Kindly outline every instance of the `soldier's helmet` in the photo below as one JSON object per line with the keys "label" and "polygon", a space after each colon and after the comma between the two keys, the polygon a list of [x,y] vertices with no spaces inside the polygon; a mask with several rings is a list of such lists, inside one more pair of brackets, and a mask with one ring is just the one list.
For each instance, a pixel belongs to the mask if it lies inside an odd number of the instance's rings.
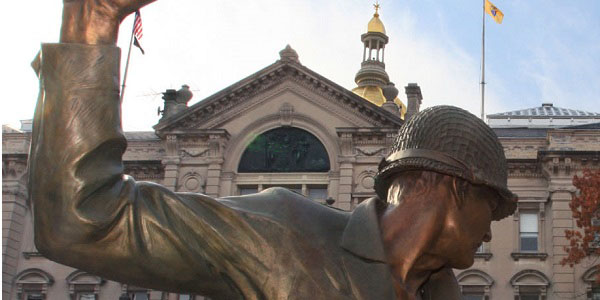
{"label": "soldier's helmet", "polygon": [[375,182],[375,190],[379,198],[386,202],[389,186],[395,174],[405,171],[414,170],[427,170],[458,177],[477,185],[485,185],[497,191],[501,199],[492,216],[494,220],[499,220],[513,213],[516,207],[517,197],[507,187],[507,164],[503,149],[494,131],[480,119],[465,110],[451,106],[437,106],[423,110],[408,120],[400,129],[392,149],[391,154],[380,163]]}

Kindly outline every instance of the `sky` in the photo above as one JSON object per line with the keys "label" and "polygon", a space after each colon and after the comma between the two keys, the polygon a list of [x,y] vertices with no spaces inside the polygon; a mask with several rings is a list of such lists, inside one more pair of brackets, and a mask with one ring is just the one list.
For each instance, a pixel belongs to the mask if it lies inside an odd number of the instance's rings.
{"label": "sky", "polygon": [[[275,62],[279,57],[278,52],[288,44],[297,51],[302,64],[348,89],[355,88],[354,78],[362,59],[361,34],[366,32],[368,22],[374,13],[372,0],[255,0],[235,1],[159,0],[141,10],[144,33],[141,43],[147,54],[133,48],[123,107],[123,126],[126,131],[150,131],[158,121],[157,110],[162,105],[161,92],[188,84],[194,94],[191,105]],[[535,107],[548,102],[560,107],[600,113],[600,1],[594,0],[497,0],[492,1],[505,15],[503,23],[498,25],[486,15],[486,102],[485,113],[489,114]],[[443,104],[459,106],[480,116],[480,102],[482,2],[478,0],[380,0],[380,16],[390,40],[385,50],[386,69],[391,79],[401,91],[409,83],[417,82],[423,91],[423,107]],[[3,39],[0,61],[1,84],[4,105],[0,117],[1,123],[19,128],[19,120],[32,118],[39,85],[30,65],[41,43],[58,42],[61,19],[62,0],[34,0],[30,1],[12,1],[4,7],[0,21]],[[125,65],[133,19],[132,15],[122,22],[118,44],[122,51],[122,69]]]}

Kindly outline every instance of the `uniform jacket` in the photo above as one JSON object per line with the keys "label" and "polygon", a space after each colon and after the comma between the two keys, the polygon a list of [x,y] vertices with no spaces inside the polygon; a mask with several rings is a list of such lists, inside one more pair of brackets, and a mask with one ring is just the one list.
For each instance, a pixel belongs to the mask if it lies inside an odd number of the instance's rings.
{"label": "uniform jacket", "polygon": [[[205,295],[215,299],[396,299],[390,267],[386,264],[374,198],[363,202],[352,212],[339,211],[311,201],[296,193],[280,188],[269,189],[253,195],[215,199],[201,194],[175,193],[157,184],[136,181],[123,173],[122,155],[126,148],[126,141],[122,133],[119,97],[119,49],[111,46],[96,46],[73,44],[44,44],[34,66],[40,79],[40,94],[35,114],[30,163],[30,196],[34,206],[36,245],[48,258],[114,280],[160,290],[186,292]],[[426,299],[460,299],[458,288],[452,271],[446,268],[434,274],[424,287],[422,297]]]}

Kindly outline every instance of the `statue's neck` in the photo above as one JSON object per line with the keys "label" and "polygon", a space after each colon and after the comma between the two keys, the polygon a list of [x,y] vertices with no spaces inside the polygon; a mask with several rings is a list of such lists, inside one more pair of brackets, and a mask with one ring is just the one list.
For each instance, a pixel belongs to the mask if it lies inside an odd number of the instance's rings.
{"label": "statue's neck", "polygon": [[443,217],[441,208],[430,207],[423,209],[423,204],[414,206],[407,201],[399,206],[390,205],[381,216],[380,224],[387,261],[391,268],[395,283],[396,293],[400,299],[418,299],[419,290],[433,272],[444,266],[445,261],[439,257],[435,257],[427,254],[429,249],[441,231],[443,224]]}

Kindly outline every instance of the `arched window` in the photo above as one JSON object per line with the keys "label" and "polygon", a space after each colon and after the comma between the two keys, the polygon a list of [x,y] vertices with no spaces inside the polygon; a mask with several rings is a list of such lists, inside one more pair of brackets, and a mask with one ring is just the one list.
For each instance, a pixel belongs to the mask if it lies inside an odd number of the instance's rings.
{"label": "arched window", "polygon": [[330,170],[330,164],[327,152],[323,144],[313,135],[305,130],[293,127],[280,127],[265,132],[259,135],[248,145],[243,154],[237,171],[241,173],[258,172],[278,173],[285,172],[326,172]]}
{"label": "arched window", "polygon": [[22,300],[42,300],[47,298],[46,296],[48,287],[54,283],[54,280],[52,276],[46,272],[40,269],[34,268],[30,269],[27,269],[19,273],[16,277],[17,295],[17,299]]}
{"label": "arched window", "polygon": [[515,300],[545,300],[547,296],[547,289],[550,284],[550,280],[542,272],[535,270],[528,269],[521,271],[516,274],[511,278],[510,282],[513,287],[514,291]]}
{"label": "arched window", "polygon": [[150,289],[143,288],[125,284],[122,284],[121,287],[122,293],[119,299],[128,300],[149,300],[151,291]]}
{"label": "arched window", "polygon": [[494,280],[486,273],[482,271],[475,269],[471,269],[463,272],[457,275],[457,281],[459,282],[462,294],[463,294],[463,299],[468,300],[490,300],[490,287],[494,284]]}
{"label": "arched window", "polygon": [[600,284],[597,283],[597,279],[600,271],[600,265],[597,265],[590,268],[584,273],[582,277],[583,281],[587,284],[587,300],[600,300]]}
{"label": "arched window", "polygon": [[98,276],[94,275],[88,273],[83,271],[78,270],[71,273],[66,279],[67,283],[69,287],[69,293],[72,300],[94,300],[99,299],[98,296],[100,289],[100,285],[104,284],[105,280],[104,280]]}

